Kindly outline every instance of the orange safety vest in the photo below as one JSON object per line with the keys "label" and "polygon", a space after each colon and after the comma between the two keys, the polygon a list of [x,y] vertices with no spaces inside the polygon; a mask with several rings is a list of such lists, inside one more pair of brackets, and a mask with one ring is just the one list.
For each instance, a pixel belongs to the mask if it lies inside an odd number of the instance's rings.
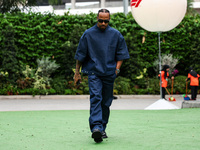
{"label": "orange safety vest", "polygon": [[199,77],[200,77],[198,73],[197,76],[197,77],[192,76],[189,72],[188,74],[188,78],[190,78],[190,86],[199,86]]}
{"label": "orange safety vest", "polygon": [[[167,82],[169,75],[168,71],[167,74],[166,80],[164,77],[165,73],[165,72],[166,71],[161,71],[161,75],[162,87],[167,87],[167,83],[168,81]],[[160,77],[160,73],[158,76]]]}

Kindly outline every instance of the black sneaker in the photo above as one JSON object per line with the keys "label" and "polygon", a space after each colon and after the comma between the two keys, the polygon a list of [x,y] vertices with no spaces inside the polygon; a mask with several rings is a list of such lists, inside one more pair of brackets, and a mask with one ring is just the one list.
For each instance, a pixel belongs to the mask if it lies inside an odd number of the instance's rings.
{"label": "black sneaker", "polygon": [[102,136],[102,134],[100,130],[98,129],[94,129],[92,134],[92,138],[94,138],[94,141],[97,143],[99,143],[103,141]]}
{"label": "black sneaker", "polygon": [[118,99],[118,97],[114,96],[113,95],[113,99]]}
{"label": "black sneaker", "polygon": [[105,131],[103,131],[102,134],[102,138],[108,138],[108,137]]}

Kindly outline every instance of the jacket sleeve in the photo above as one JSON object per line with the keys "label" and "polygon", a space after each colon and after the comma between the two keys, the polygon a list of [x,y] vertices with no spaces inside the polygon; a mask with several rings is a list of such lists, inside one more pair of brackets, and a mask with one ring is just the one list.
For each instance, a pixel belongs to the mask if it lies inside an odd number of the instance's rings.
{"label": "jacket sleeve", "polygon": [[190,73],[188,73],[188,76],[187,81],[189,81],[191,77]]}
{"label": "jacket sleeve", "polygon": [[74,56],[75,59],[81,61],[79,62],[84,62],[84,61],[87,56],[87,50],[88,50],[87,46],[87,42],[86,33],[84,33],[80,39],[79,44],[76,51],[75,58]]}
{"label": "jacket sleeve", "polygon": [[127,46],[124,38],[121,33],[119,33],[118,46],[117,44],[116,59],[117,61],[122,60],[129,59],[130,58]]}

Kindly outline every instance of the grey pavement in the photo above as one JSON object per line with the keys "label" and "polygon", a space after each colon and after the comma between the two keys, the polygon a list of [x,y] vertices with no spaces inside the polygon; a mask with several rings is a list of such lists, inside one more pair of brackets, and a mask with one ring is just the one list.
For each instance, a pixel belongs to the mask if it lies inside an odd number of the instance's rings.
{"label": "grey pavement", "polygon": [[[18,96],[0,96],[0,111],[30,111],[51,110],[89,110],[90,105],[89,96],[90,95],[58,95],[36,96],[34,97],[30,95],[20,95]],[[118,99],[114,100],[113,101],[111,108],[111,110],[143,110],[147,107],[155,102],[160,99],[160,95],[117,95]],[[177,99],[176,100],[175,102],[169,102],[181,108],[182,103],[183,99],[182,95],[173,95],[173,97]],[[169,98],[168,94],[165,98]]]}

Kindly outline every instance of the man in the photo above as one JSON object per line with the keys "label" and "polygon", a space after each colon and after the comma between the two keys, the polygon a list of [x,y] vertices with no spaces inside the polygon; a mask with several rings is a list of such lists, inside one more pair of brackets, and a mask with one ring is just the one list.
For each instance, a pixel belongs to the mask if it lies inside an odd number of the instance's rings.
{"label": "man", "polygon": [[88,74],[88,78],[90,97],[90,114],[89,121],[90,129],[92,133],[92,138],[94,138],[94,141],[98,143],[103,141],[103,138],[107,138],[106,131],[105,133],[106,128],[109,118],[110,112],[110,108],[113,98],[113,87],[114,81],[116,77],[120,70],[120,68],[124,59],[128,59],[129,55],[127,47],[124,39],[120,32],[113,28],[108,25],[110,20],[110,12],[106,9],[102,9],[98,11],[97,19],[98,23],[89,29],[85,31],[81,38],[75,55],[76,63],[76,71],[74,77],[74,84],[78,83],[81,79],[80,70],[81,65],[82,67],[82,72]]}

